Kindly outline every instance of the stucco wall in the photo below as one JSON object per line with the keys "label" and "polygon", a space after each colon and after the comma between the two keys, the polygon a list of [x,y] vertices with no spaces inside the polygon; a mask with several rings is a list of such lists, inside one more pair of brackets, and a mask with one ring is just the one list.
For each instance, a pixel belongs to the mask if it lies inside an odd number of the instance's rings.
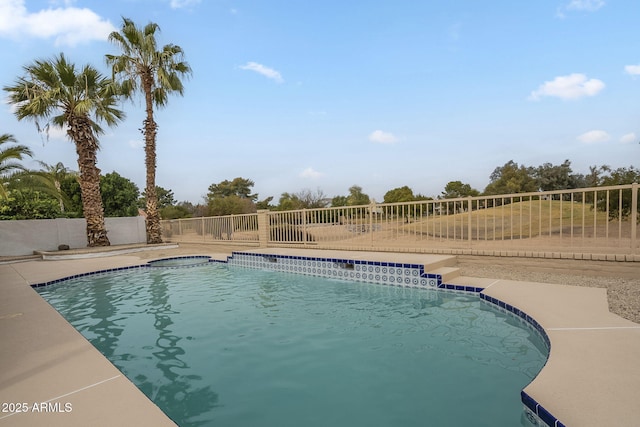
{"label": "stucco wall", "polygon": [[[71,219],[61,218],[59,219],[35,220],[22,220],[0,221],[0,256],[15,256],[32,254],[34,250],[57,250],[59,245],[66,244],[72,248],[82,248],[87,246],[86,231],[86,219]],[[119,218],[105,218],[108,237],[112,245],[123,244],[142,243],[146,242],[145,222],[143,217],[123,217]]]}

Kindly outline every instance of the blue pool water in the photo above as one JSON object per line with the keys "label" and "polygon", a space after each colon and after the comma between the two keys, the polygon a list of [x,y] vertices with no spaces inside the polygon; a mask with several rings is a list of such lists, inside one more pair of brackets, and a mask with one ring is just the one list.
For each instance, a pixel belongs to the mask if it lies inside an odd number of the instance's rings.
{"label": "blue pool water", "polygon": [[538,333],[524,326],[516,317],[499,311],[479,299],[478,295],[329,280],[315,277],[240,268],[214,263],[188,268],[147,268],[82,277],[43,287],[36,290],[172,419],[182,426],[508,426],[525,425],[519,391],[530,382],[544,365],[548,351]]}

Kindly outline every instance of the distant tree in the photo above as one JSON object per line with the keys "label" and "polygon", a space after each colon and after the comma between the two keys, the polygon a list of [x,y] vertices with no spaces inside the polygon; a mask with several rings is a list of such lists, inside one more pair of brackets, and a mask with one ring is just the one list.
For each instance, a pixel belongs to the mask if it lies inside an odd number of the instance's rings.
{"label": "distant tree", "polygon": [[303,208],[307,209],[311,209],[322,208],[327,207],[329,203],[328,199],[326,195],[321,189],[317,188],[315,192],[309,189],[302,190],[296,194],[299,200],[301,200],[303,204]]}
{"label": "distant tree", "polygon": [[336,196],[332,198],[331,202],[331,206],[334,207],[338,207],[347,206],[348,204],[348,197],[346,196]]}
{"label": "distant tree", "polygon": [[[96,164],[99,142],[97,136],[103,132],[97,121],[101,121],[109,125],[114,125],[124,117],[124,113],[116,108],[117,96],[113,81],[105,77],[89,64],[79,69],[61,54],[51,60],[38,60],[24,68],[25,75],[17,80],[13,86],[3,87],[9,94],[9,102],[15,106],[15,114],[18,120],[27,119],[34,120],[38,129],[47,129],[51,125],[66,130],[67,136],[74,142],[78,158],[79,173],[84,215],[87,223],[86,230],[88,246],[105,246],[110,244],[104,222],[104,213],[100,191],[100,171]],[[41,120],[47,121],[45,126],[40,125]]]}
{"label": "distant tree", "polygon": [[258,196],[257,194],[252,194],[251,189],[254,185],[253,180],[237,177],[231,181],[225,180],[217,184],[210,185],[208,189],[207,200],[210,201],[217,198],[221,198],[231,196],[235,196],[253,201],[257,200]]}
{"label": "distant tree", "polygon": [[511,160],[501,167],[497,167],[490,176],[490,184],[484,189],[484,194],[489,195],[495,195],[528,192],[534,192],[538,190],[538,185],[534,175],[534,169],[519,165]]}
{"label": "distant tree", "polygon": [[156,171],[156,138],[158,126],[154,118],[154,109],[166,106],[170,94],[183,94],[183,84],[181,78],[189,76],[192,72],[189,64],[183,59],[184,53],[181,47],[173,44],[164,45],[159,51],[155,34],[161,30],[156,23],[150,23],[143,27],[137,27],[133,21],[124,17],[120,31],[114,31],[107,38],[121,50],[121,55],[106,55],[107,63],[112,66],[113,74],[121,79],[121,93],[126,97],[132,99],[138,92],[144,96],[146,117],[143,122],[142,131],[145,137],[146,193],[146,221],[147,243],[162,243],[162,234],[158,210],[155,179]]}
{"label": "distant tree", "polygon": [[218,216],[239,214],[254,213],[257,211],[256,206],[250,199],[237,196],[238,195],[232,195],[230,196],[214,198],[208,203],[208,216]]}
{"label": "distant tree", "polygon": [[390,190],[384,195],[383,199],[384,203],[410,202],[416,200],[412,189],[407,186],[400,187]]}
{"label": "distant tree", "polygon": [[[59,205],[57,200],[51,195],[35,190],[27,185],[15,181],[11,184],[16,188],[10,188],[7,192],[7,197],[0,200],[0,220],[48,219],[57,218],[61,216]],[[29,180],[28,175],[24,175]]]}
{"label": "distant tree", "polygon": [[349,188],[349,196],[347,196],[347,206],[353,206],[366,205],[370,203],[370,199],[368,195],[364,194],[361,186],[354,185]]}
{"label": "distant tree", "polygon": [[329,204],[326,196],[319,188],[314,192],[308,189],[304,189],[294,194],[284,193],[282,194],[279,200],[278,210],[286,210],[307,209],[324,208]]}
{"label": "distant tree", "polygon": [[[609,186],[631,184],[640,182],[640,169],[633,166],[614,169],[605,166],[600,169],[609,170],[608,175],[602,177],[600,184],[603,186]],[[610,219],[616,219],[620,217],[624,218],[628,217],[633,209],[632,204],[631,189],[619,191],[612,191],[609,195],[609,215]],[[606,200],[599,200],[599,207],[602,211],[606,209]],[[634,208],[640,212],[640,197],[637,204]],[[622,199],[620,202],[620,195]]]}
{"label": "distant tree", "polygon": [[601,185],[603,177],[607,175],[611,172],[611,168],[607,165],[599,166],[594,165],[589,167],[589,173],[584,176],[584,187],[596,187]]}
{"label": "distant tree", "polygon": [[364,194],[361,187],[357,185],[354,185],[349,188],[349,196],[336,196],[332,198],[331,202],[331,206],[335,207],[346,206],[354,206],[367,205],[371,203],[370,199],[368,195]]}
{"label": "distant tree", "polygon": [[[194,205],[193,203],[187,201],[183,201],[176,204],[175,207],[181,211],[185,211],[189,214],[184,217],[202,217],[208,215],[208,206],[201,204]],[[168,216],[162,216],[166,219],[170,219]]]}
{"label": "distant tree", "polygon": [[7,134],[2,134],[0,137],[0,200],[8,197],[6,192],[5,185],[13,173],[25,170],[20,161],[27,157],[32,157],[33,153],[26,145],[5,145],[12,143],[17,143],[13,135]]}
{"label": "distant tree", "polygon": [[270,205],[270,204],[273,199],[273,196],[269,196],[263,200],[259,201],[256,202],[256,208],[259,210],[267,210],[272,208],[274,206]]}
{"label": "distant tree", "polygon": [[471,185],[460,181],[449,181],[446,185],[440,197],[446,199],[468,197],[470,196],[473,197],[480,195],[479,191],[471,187]]}
{"label": "distant tree", "polygon": [[77,174],[71,174],[64,177],[61,181],[61,192],[66,195],[68,204],[65,204],[65,216],[70,217],[83,217],[83,207],[81,195],[81,190],[79,180]]}
{"label": "distant tree", "polygon": [[574,174],[571,168],[571,163],[569,160],[565,160],[561,165],[554,165],[550,163],[545,163],[535,169],[534,176],[537,181],[538,189],[541,191],[549,191],[569,189],[579,188],[584,185],[584,176],[578,174]]}
{"label": "distant tree", "polygon": [[600,185],[605,186],[622,185],[636,183],[640,183],[640,169],[633,166],[627,167],[621,167],[616,169],[612,169],[608,166],[604,166],[600,169],[608,171],[607,175],[603,176],[600,182]]}
{"label": "distant tree", "polygon": [[302,204],[295,194],[291,194],[286,192],[281,194],[277,208],[277,210],[283,211],[301,209]]}
{"label": "distant tree", "polygon": [[171,219],[188,218],[192,216],[192,215],[188,208],[183,205],[174,205],[170,206],[167,206],[161,209],[160,210],[160,215],[162,219]]}
{"label": "distant tree", "polygon": [[100,183],[106,217],[121,217],[138,216],[138,210],[137,203],[139,196],[139,189],[133,182],[128,179],[121,176],[115,172],[111,172],[101,177]]}
{"label": "distant tree", "polygon": [[[137,207],[137,200],[134,199],[133,205],[130,204],[138,188],[133,182],[115,172],[100,177],[100,188],[104,198],[105,216],[109,217],[120,216],[135,216],[138,214]],[[61,190],[66,196],[64,216],[69,217],[82,217],[83,213],[82,207],[80,187],[77,176],[73,174],[69,174],[62,179],[60,184]]]}
{"label": "distant tree", "polygon": [[42,168],[38,171],[31,171],[30,175],[34,177],[36,184],[38,190],[51,195],[58,200],[60,210],[63,214],[65,211],[65,206],[70,206],[71,202],[67,194],[62,189],[62,181],[68,176],[72,176],[77,179],[77,173],[64,166],[63,162],[59,162],[53,166],[41,161],[38,162]]}
{"label": "distant tree", "polygon": [[214,216],[235,214],[252,213],[258,211],[254,202],[259,195],[251,193],[251,188],[255,184],[251,180],[238,177],[230,181],[226,180],[209,186],[206,198],[208,210],[207,215]]}

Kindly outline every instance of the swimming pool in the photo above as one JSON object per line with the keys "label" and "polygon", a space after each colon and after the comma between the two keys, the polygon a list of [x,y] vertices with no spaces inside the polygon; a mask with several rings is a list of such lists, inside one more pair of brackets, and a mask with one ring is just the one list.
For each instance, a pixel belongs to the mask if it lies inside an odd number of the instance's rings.
{"label": "swimming pool", "polygon": [[542,369],[548,352],[543,339],[514,316],[499,311],[472,294],[358,283],[210,263],[189,268],[143,268],[77,278],[36,289],[41,295],[179,425],[319,425],[452,425],[514,426],[521,423],[523,411],[518,393]]}

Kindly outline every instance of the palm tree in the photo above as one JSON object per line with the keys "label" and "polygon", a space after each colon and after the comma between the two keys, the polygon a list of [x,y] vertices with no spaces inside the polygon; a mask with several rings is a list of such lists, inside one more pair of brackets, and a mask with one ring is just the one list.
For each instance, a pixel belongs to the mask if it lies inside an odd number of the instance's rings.
{"label": "palm tree", "polygon": [[[110,244],[104,222],[104,214],[99,184],[100,178],[100,170],[96,165],[96,159],[99,146],[97,136],[103,132],[97,122],[102,121],[111,126],[123,119],[124,113],[115,107],[118,100],[115,84],[90,65],[77,69],[74,64],[67,61],[65,55],[61,54],[51,60],[37,60],[33,63],[24,67],[25,76],[18,78],[13,86],[3,87],[9,94],[9,100],[16,108],[15,113],[18,120],[27,119],[34,120],[38,129],[47,131],[51,125],[66,129],[67,136],[74,142],[78,156],[79,178],[84,215],[87,223],[86,227],[88,246],[106,246]],[[41,121],[46,121],[45,125],[41,127]]]}
{"label": "palm tree", "polygon": [[143,28],[138,28],[132,20],[124,18],[120,31],[114,31],[109,36],[109,40],[119,47],[122,55],[106,55],[107,64],[112,66],[113,74],[120,79],[122,94],[131,99],[138,91],[144,95],[146,116],[142,130],[145,140],[146,188],[146,218],[147,243],[161,243],[162,239],[155,180],[156,172],[156,148],[157,124],[154,119],[154,107],[161,107],[165,106],[171,93],[183,94],[183,85],[181,79],[191,74],[191,67],[183,60],[184,52],[180,46],[168,44],[158,51],[155,34],[160,31],[158,24],[150,23]]}
{"label": "palm tree", "polygon": [[4,181],[9,178],[13,173],[25,170],[21,164],[16,161],[22,161],[24,157],[32,157],[33,153],[26,145],[21,145],[4,146],[4,144],[17,142],[12,134],[0,134],[0,199],[7,199],[7,193],[4,185]]}
{"label": "palm tree", "polygon": [[59,162],[54,165],[50,165],[42,161],[38,161],[42,170],[29,172],[31,176],[33,176],[39,185],[37,189],[52,196],[58,200],[60,210],[63,214],[65,211],[65,205],[69,205],[71,203],[68,197],[61,188],[62,182],[67,176],[76,176],[77,173],[64,166],[63,162]]}

